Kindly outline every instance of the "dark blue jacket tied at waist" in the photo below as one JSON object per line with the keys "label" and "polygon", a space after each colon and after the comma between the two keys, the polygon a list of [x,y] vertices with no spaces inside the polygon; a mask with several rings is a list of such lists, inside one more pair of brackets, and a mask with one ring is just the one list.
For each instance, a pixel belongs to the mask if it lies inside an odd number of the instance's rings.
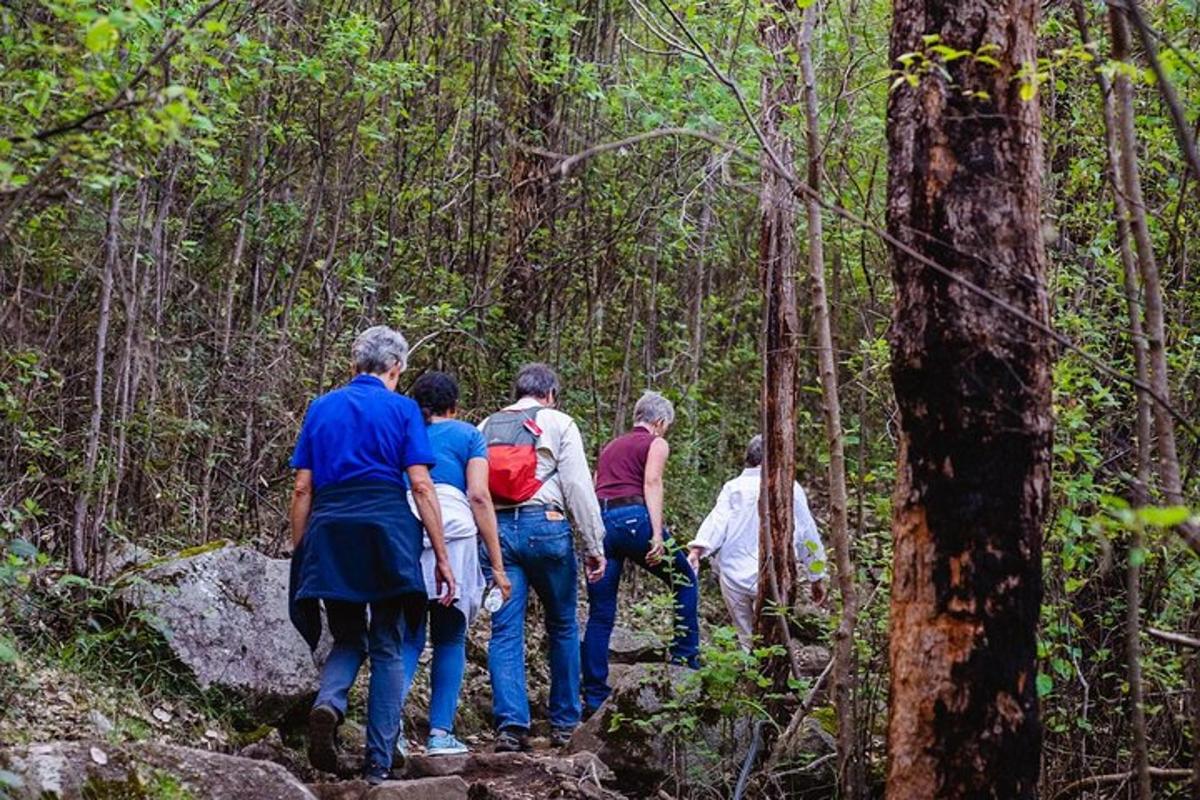
{"label": "dark blue jacket tied at waist", "polygon": [[289,612],[292,622],[312,649],[316,649],[321,634],[320,599],[367,603],[412,595],[424,602],[426,591],[420,561],[423,548],[423,527],[409,507],[404,488],[392,483],[372,481],[350,481],[324,487],[317,491],[305,533],[291,560]]}

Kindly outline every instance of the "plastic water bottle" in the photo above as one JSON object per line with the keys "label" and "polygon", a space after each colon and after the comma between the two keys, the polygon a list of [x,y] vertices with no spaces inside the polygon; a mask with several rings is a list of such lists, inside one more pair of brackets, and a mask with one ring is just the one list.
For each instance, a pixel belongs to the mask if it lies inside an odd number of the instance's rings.
{"label": "plastic water bottle", "polygon": [[489,613],[494,613],[500,609],[504,602],[503,594],[499,587],[493,583],[489,583],[485,592],[483,606]]}

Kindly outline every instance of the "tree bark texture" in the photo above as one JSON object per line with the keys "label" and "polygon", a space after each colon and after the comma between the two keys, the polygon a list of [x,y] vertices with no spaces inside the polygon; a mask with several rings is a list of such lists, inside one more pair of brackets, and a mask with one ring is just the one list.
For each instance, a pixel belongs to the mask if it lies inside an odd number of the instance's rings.
{"label": "tree bark texture", "polygon": [[[1050,341],[998,306],[900,250],[892,248],[896,303],[892,335],[892,377],[901,420],[899,479],[894,500],[894,561],[891,612],[888,798],[1033,798],[1038,784],[1041,733],[1036,686],[1036,631],[1040,606],[1042,530],[1048,502],[1052,434]],[[1042,322],[1049,319],[1040,213],[1042,160],[1038,101],[1021,99],[1021,67],[1035,62],[1037,3],[1030,0],[897,0],[891,36],[891,58],[924,50],[930,34],[949,47],[976,52],[987,46],[998,67],[966,57],[946,64],[949,80],[935,70],[921,75],[915,87],[902,82],[889,101],[888,230],[905,245]]]}
{"label": "tree bark texture", "polygon": [[[763,343],[762,434],[765,442],[760,501],[760,553],[757,631],[766,643],[787,644],[787,621],[775,613],[760,613],[770,604],[789,610],[795,599],[796,567],[794,553],[793,485],[795,473],[795,428],[796,362],[799,325],[796,303],[795,203],[791,186],[767,163],[763,163],[760,205],[759,265],[763,295]],[[764,48],[773,55],[775,68],[764,72],[761,89],[761,124],[763,135],[782,164],[791,164],[794,157],[794,141],[784,127],[787,110],[799,101],[799,84],[791,57],[795,54],[797,32],[785,14],[793,5],[785,0],[773,5],[760,26],[759,35]]]}

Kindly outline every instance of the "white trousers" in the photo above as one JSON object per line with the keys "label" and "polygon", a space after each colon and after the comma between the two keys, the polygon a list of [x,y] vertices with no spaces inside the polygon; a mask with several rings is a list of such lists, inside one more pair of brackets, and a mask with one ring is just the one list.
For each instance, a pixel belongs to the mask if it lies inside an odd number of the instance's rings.
{"label": "white trousers", "polygon": [[756,595],[729,585],[725,580],[721,580],[720,584],[723,597],[735,628],[740,645],[747,653],[751,650],[753,631],[755,619],[755,609]]}

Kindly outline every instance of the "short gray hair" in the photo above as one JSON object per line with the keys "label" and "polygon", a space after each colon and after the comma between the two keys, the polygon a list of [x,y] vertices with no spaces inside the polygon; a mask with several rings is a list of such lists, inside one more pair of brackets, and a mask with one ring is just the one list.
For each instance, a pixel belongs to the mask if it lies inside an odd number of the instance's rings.
{"label": "short gray hair", "polygon": [[559,379],[554,370],[548,364],[535,362],[527,364],[519,370],[514,381],[514,395],[517,400],[527,397],[547,398],[552,393],[558,394],[560,390]]}
{"label": "short gray hair", "polygon": [[761,466],[763,461],[763,438],[761,434],[756,434],[748,444],[745,452],[744,463],[746,467],[751,468]]}
{"label": "short gray hair", "polygon": [[399,332],[385,325],[378,325],[369,328],[358,335],[352,346],[352,357],[355,369],[358,373],[379,374],[387,372],[397,365],[406,370],[409,347],[405,337]]}
{"label": "short gray hair", "polygon": [[674,407],[670,400],[658,392],[646,390],[635,404],[634,411],[634,423],[652,424],[661,421],[668,425],[674,423],[675,415]]}

